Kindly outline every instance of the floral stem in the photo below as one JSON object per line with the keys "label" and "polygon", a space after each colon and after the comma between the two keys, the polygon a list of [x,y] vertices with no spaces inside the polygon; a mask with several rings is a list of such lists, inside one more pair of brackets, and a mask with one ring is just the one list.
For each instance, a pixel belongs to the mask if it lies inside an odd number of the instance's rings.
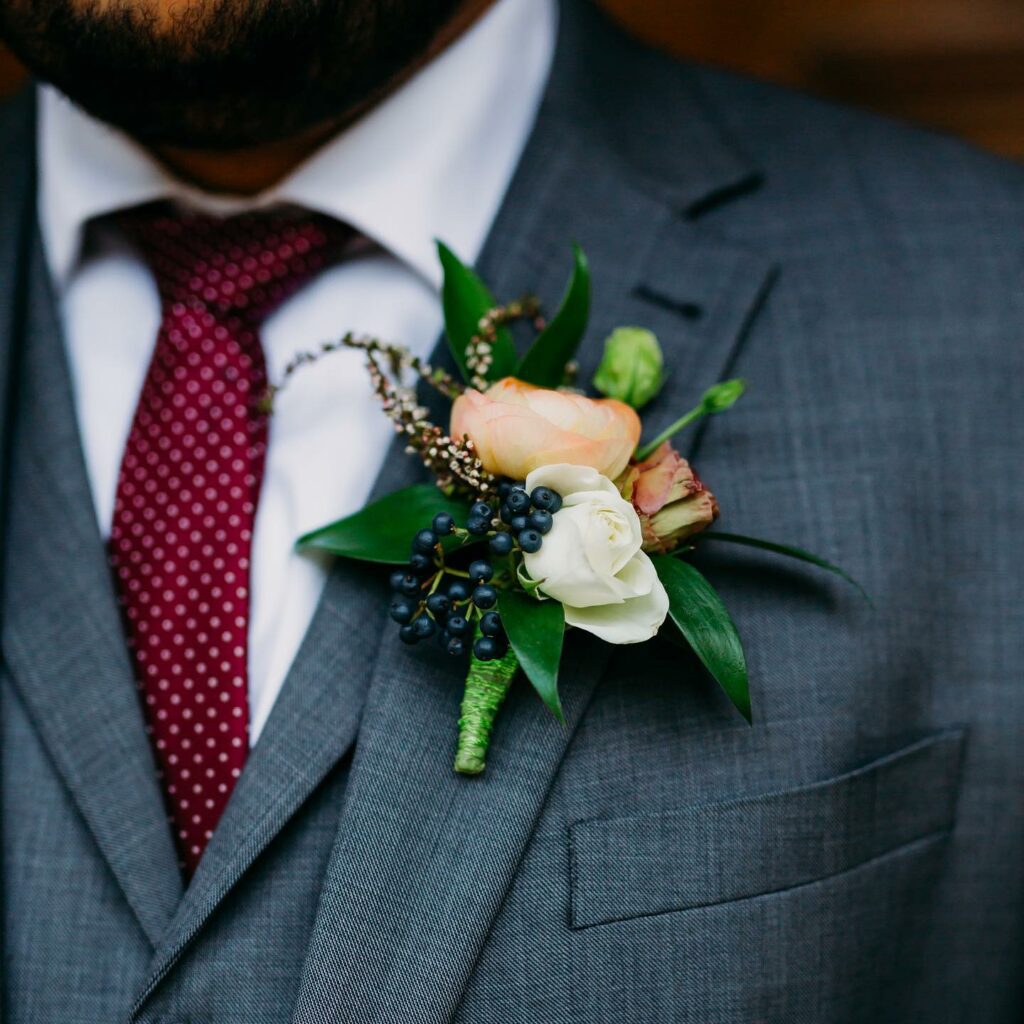
{"label": "floral stem", "polygon": [[454,767],[457,773],[476,776],[484,771],[491,732],[497,715],[519,666],[515,653],[510,648],[502,658],[484,662],[472,655],[467,675],[461,709],[457,749]]}
{"label": "floral stem", "polygon": [[660,433],[651,441],[637,450],[634,457],[638,461],[643,461],[650,457],[657,448],[679,431],[702,416],[706,411],[703,403],[691,410]]}
{"label": "floral stem", "polygon": [[660,445],[671,438],[674,434],[702,416],[720,413],[732,407],[744,393],[746,386],[744,379],[735,378],[719,382],[707,390],[703,395],[700,404],[668,427],[653,440],[637,450],[634,456],[636,461],[643,461],[650,457]]}

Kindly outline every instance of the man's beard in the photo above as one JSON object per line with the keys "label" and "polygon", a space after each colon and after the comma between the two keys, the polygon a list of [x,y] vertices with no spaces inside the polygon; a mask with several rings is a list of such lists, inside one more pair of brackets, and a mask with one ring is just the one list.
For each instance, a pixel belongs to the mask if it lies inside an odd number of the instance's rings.
{"label": "man's beard", "polygon": [[462,4],[461,0],[185,0],[170,21],[150,10],[147,0],[0,0],[0,34],[38,77],[53,84],[94,115],[126,130],[144,144],[216,150],[236,149],[290,138],[314,126],[342,118],[370,101],[415,62]]}

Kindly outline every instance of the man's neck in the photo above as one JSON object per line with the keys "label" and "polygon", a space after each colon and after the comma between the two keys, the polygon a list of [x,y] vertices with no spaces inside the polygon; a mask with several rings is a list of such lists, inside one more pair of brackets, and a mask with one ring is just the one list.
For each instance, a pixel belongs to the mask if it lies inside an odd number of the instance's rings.
{"label": "man's neck", "polygon": [[329,139],[362,116],[396,90],[461,36],[492,4],[495,0],[466,0],[457,13],[435,37],[419,59],[404,69],[383,87],[356,107],[295,137],[246,149],[229,151],[193,150],[170,146],[158,146],[153,149],[153,154],[178,177],[209,192],[243,196],[257,194],[273,186]]}

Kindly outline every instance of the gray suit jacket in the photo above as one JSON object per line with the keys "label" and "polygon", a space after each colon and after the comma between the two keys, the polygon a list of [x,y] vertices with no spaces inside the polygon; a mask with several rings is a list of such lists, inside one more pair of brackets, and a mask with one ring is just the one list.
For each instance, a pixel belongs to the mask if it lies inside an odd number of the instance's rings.
{"label": "gray suit jacket", "polygon": [[[4,1019],[12,1024],[233,1024],[605,1022],[898,1022],[1020,1024],[1024,1010],[1024,678],[1024,494],[1020,478],[1024,417],[1024,171],[955,142],[715,72],[675,64],[627,40],[579,0],[565,0],[553,77],[534,133],[488,244],[481,270],[503,297],[538,288],[550,305],[562,290],[572,238],[584,244],[595,270],[595,310],[581,369],[588,380],[607,330],[625,322],[651,326],[666,347],[672,374],[648,421],[659,429],[722,376],[748,377],[750,395],[697,436],[692,454],[721,501],[727,528],[802,544],[847,567],[873,594],[874,607],[813,571],[724,551],[705,561],[747,640],[756,719],[748,728],[692,658],[665,644],[612,650],[583,635],[569,638],[562,684],[567,723],[560,728],[521,684],[501,714],[486,775],[471,781],[450,772],[461,666],[399,645],[384,621],[385,583],[374,570],[338,564],[302,650],[190,888],[182,893],[83,467],[60,333],[34,226],[31,104],[23,98],[0,113],[0,345],[7,443],[2,703]],[[396,453],[379,490],[413,479],[412,465]]]}

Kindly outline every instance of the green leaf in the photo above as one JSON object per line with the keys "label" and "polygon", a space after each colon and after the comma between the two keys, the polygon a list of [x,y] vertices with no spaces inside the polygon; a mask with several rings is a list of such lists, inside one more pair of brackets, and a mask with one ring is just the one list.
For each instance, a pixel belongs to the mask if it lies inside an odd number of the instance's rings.
{"label": "green leaf", "polygon": [[652,560],[669,597],[669,614],[698,657],[747,721],[752,718],[748,676],[744,653],[736,627],[713,587],[701,573],[690,564],[670,556],[654,556]]}
{"label": "green leaf", "polygon": [[[437,241],[437,249],[444,273],[442,300],[446,332],[452,352],[464,379],[468,382],[471,376],[465,362],[466,349],[478,329],[480,319],[497,304],[489,289],[473,271],[464,265],[443,242]],[[500,328],[492,349],[493,360],[487,375],[489,380],[498,380],[513,373],[516,362],[516,352],[511,336],[506,329]]]}
{"label": "green leaf", "polygon": [[[298,549],[311,548],[322,549],[336,555],[359,560],[391,564],[408,563],[412,538],[418,530],[429,527],[434,515],[443,511],[450,513],[458,522],[464,522],[468,514],[468,503],[446,497],[432,484],[418,484],[390,494],[352,515],[301,537],[297,543]],[[454,537],[447,540],[449,544],[457,542]]]}
{"label": "green leaf", "polygon": [[499,595],[499,612],[512,649],[516,655],[524,672],[545,705],[560,722],[565,722],[557,688],[558,674],[565,628],[563,607],[557,600],[541,601],[515,590],[500,590]]}
{"label": "green leaf", "polygon": [[802,549],[796,547],[742,535],[716,531],[699,534],[698,540],[715,540],[747,546],[778,554],[808,563],[837,575],[856,588],[871,605],[871,599],[861,584],[840,567]]}
{"label": "green leaf", "polygon": [[587,259],[581,248],[574,244],[574,267],[572,276],[558,312],[544,330],[540,333],[514,371],[519,379],[540,386],[552,388],[560,386],[564,382],[566,365],[572,360],[583,338],[589,317],[590,301],[590,277]]}

